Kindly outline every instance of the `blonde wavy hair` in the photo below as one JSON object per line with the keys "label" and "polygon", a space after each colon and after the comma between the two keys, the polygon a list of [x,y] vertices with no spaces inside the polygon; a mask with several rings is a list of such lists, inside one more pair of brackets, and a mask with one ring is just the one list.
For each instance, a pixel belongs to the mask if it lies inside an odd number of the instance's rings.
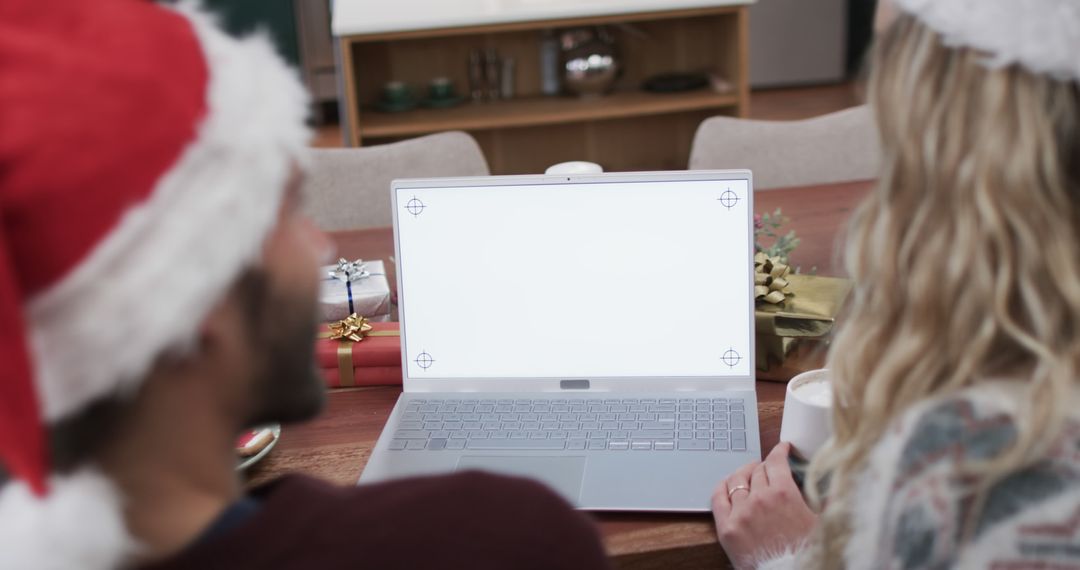
{"label": "blonde wavy hair", "polygon": [[876,188],[854,214],[847,233],[846,265],[856,284],[851,307],[827,360],[834,382],[833,441],[815,457],[810,470],[810,500],[821,513],[813,555],[819,567],[840,568],[850,529],[854,480],[890,422],[918,402],[969,387],[991,377],[1023,378],[1028,387],[1018,418],[1017,440],[1006,455],[974,467],[987,486],[1038,459],[1064,422],[1068,395],[1080,380],[1080,238],[1080,91],[1076,83],[1033,74],[1018,67],[986,68],[978,51],[944,46],[941,37],[911,16],[901,15],[876,41],[867,95],[875,111],[883,148],[883,164]]}

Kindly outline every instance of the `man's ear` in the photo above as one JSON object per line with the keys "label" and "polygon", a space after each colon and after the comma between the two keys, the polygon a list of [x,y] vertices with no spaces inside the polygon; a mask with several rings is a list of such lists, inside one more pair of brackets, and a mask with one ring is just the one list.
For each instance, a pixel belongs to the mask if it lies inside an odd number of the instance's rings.
{"label": "man's ear", "polygon": [[[215,372],[221,370],[224,365],[236,359],[228,354],[235,349],[236,341],[230,341],[229,336],[234,325],[230,325],[229,313],[235,311],[228,302],[222,301],[215,304],[202,320],[189,344],[179,345],[161,355],[157,360],[151,375],[164,374],[173,378],[182,377],[199,380],[206,379],[211,384],[221,384],[214,379],[220,375]],[[142,388],[145,390],[152,386],[159,386],[161,383],[149,382]],[[168,385],[179,386],[177,382],[167,382]],[[190,386],[190,382],[181,383]]]}
{"label": "man's ear", "polygon": [[190,357],[200,360],[220,358],[240,345],[241,341],[237,337],[243,334],[240,315],[237,305],[237,300],[231,291],[226,297],[216,303],[203,319],[198,329],[194,354]]}

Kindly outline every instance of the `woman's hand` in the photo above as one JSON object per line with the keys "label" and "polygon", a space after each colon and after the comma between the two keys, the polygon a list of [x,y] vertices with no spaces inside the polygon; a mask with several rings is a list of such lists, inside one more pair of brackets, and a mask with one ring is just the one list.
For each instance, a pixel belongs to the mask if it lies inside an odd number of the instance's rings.
{"label": "woman's hand", "polygon": [[713,495],[712,507],[719,540],[735,568],[752,568],[757,561],[789,551],[799,546],[811,532],[818,518],[809,508],[794,481],[788,462],[790,444],[785,442],[776,446],[763,462],[755,462],[742,467],[719,485]]}

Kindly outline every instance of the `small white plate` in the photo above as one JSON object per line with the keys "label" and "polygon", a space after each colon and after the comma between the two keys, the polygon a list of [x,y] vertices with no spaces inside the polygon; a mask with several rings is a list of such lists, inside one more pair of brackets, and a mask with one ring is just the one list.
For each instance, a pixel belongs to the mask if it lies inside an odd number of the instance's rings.
{"label": "small white plate", "polygon": [[237,466],[238,471],[245,470],[259,461],[267,455],[276,445],[280,439],[281,429],[280,424],[271,424],[254,429],[260,429],[263,427],[269,427],[272,433],[272,439],[266,446],[255,455],[241,459]]}

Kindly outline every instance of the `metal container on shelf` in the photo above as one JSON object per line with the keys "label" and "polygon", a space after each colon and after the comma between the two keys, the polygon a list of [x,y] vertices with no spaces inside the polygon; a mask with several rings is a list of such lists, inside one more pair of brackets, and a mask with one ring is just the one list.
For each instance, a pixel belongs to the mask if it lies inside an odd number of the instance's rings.
{"label": "metal container on shelf", "polygon": [[587,27],[567,30],[560,35],[561,56],[563,77],[562,81],[564,89],[571,94],[585,97],[601,95],[611,90],[619,74],[620,63],[615,42],[610,32],[605,27]]}

